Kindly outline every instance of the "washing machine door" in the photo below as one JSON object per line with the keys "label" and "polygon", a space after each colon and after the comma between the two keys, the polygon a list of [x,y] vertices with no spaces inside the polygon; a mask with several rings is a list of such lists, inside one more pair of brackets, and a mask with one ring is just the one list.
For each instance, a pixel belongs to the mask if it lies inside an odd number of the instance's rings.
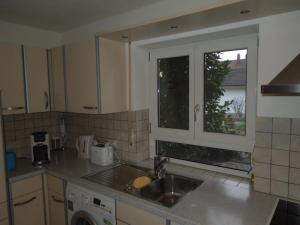
{"label": "washing machine door", "polygon": [[72,217],[71,221],[71,225],[101,225],[97,223],[91,215],[84,211],[79,211],[75,213]]}

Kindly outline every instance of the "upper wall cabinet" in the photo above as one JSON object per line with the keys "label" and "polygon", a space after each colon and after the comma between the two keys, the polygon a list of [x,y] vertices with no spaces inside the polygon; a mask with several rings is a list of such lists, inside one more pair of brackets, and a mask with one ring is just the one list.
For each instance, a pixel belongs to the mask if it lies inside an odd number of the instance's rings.
{"label": "upper wall cabinet", "polygon": [[67,112],[84,113],[98,113],[98,80],[96,68],[96,49],[94,40],[91,40],[83,42],[65,45],[65,55],[66,77],[67,83],[66,87],[67,97]]}
{"label": "upper wall cabinet", "polygon": [[111,113],[124,111],[128,110],[128,70],[126,61],[127,59],[127,52],[126,44],[110,40],[100,38],[95,41],[94,39],[78,43],[69,44],[65,46],[66,87],[67,99],[67,112],[98,114],[99,113]]}
{"label": "upper wall cabinet", "polygon": [[25,99],[24,80],[23,72],[22,55],[22,51],[21,46],[10,44],[0,44],[0,88],[2,92],[2,104],[3,114],[10,114],[25,113],[26,109]]}
{"label": "upper wall cabinet", "polygon": [[124,111],[128,110],[129,106],[129,79],[128,44],[123,42],[114,41],[109,39],[99,38],[98,40],[99,56],[100,74],[101,106],[101,113],[108,113]]}
{"label": "upper wall cabinet", "polygon": [[66,111],[65,83],[64,64],[64,51],[63,47],[56,47],[58,48],[53,48],[48,51],[49,75],[50,86],[51,106],[51,110],[53,111],[57,111],[62,112]]}
{"label": "upper wall cabinet", "polygon": [[49,89],[48,74],[47,53],[46,49],[40,48],[24,47],[24,55],[25,75],[26,83],[27,105],[27,110],[29,113],[50,111],[50,102]]}

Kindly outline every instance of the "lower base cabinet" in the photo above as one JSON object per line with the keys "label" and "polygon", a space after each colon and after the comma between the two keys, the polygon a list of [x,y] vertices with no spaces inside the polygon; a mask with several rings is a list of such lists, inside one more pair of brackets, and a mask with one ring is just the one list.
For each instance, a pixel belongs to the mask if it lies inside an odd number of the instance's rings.
{"label": "lower base cabinet", "polygon": [[13,225],[45,225],[46,223],[45,218],[44,199],[43,184],[41,175],[36,175],[38,176],[33,176],[10,184],[11,198],[12,196],[11,203],[11,207],[12,219]]}
{"label": "lower base cabinet", "polygon": [[166,219],[150,213],[141,209],[136,208],[128,205],[121,202],[117,202],[116,207],[117,221],[117,225],[166,225]]}
{"label": "lower base cabinet", "polygon": [[56,193],[52,191],[49,191],[48,194],[49,213],[50,225],[65,225],[66,220],[65,217],[65,201],[62,195]]}
{"label": "lower base cabinet", "polygon": [[48,200],[48,215],[49,219],[48,221],[49,225],[66,225],[66,210],[65,206],[64,187],[64,181],[61,179],[57,177],[49,175],[46,175],[47,179],[46,184],[47,182],[47,187],[45,190],[47,196],[46,197]]}
{"label": "lower base cabinet", "polygon": [[43,193],[42,189],[41,191],[31,193],[24,196],[13,199],[13,217],[14,225],[45,225],[44,206]]}

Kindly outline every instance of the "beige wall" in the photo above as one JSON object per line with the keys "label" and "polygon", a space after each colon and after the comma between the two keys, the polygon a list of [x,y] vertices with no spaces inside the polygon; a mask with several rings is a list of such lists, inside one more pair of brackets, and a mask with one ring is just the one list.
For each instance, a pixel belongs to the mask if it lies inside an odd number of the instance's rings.
{"label": "beige wall", "polygon": [[16,152],[18,157],[31,157],[30,142],[30,134],[37,131],[45,131],[49,133],[49,137],[58,136],[60,135],[60,126],[61,118],[65,118],[66,132],[66,147],[75,148],[76,138],[80,135],[94,135],[96,140],[100,142],[109,142],[113,144],[119,156],[126,161],[137,162],[149,158],[149,134],[148,130],[149,116],[148,110],[142,110],[140,111],[135,111],[118,113],[94,115],[90,114],[60,113],[55,112],[41,113],[10,115],[3,117],[4,125],[4,134],[6,150]]}
{"label": "beige wall", "polygon": [[59,134],[59,125],[62,114],[53,112],[48,112],[44,113],[23,114],[15,115],[11,115],[3,116],[3,126],[5,143],[6,151],[13,151],[17,153],[17,157],[27,157],[31,158],[30,141],[30,137],[31,133],[39,131],[45,131],[49,133],[50,138]]}
{"label": "beige wall", "polygon": [[137,162],[149,158],[149,140],[148,125],[149,121],[148,110],[143,110],[139,111],[135,111],[107,114],[96,115],[65,113],[66,122],[67,142],[67,146],[74,149],[76,138],[80,135],[95,135],[95,139],[100,142],[109,142],[113,144],[119,156],[126,161]]}

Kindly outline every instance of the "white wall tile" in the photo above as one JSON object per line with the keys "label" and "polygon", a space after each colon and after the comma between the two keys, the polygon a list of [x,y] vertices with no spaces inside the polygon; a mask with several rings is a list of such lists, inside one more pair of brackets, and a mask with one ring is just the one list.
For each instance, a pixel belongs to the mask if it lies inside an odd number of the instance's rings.
{"label": "white wall tile", "polygon": [[300,119],[292,119],[292,134],[300,135]]}
{"label": "white wall tile", "polygon": [[270,117],[257,117],[256,120],[256,131],[265,132],[272,132],[272,118]]}
{"label": "white wall tile", "polygon": [[290,168],[289,175],[289,182],[295,184],[300,184],[300,169],[294,168]]}
{"label": "white wall tile", "polygon": [[275,149],[289,150],[290,148],[290,135],[284,134],[273,134],[272,139],[272,148]]}
{"label": "white wall tile", "polygon": [[291,120],[287,118],[274,118],[273,121],[273,133],[288,134],[290,134],[291,130]]}
{"label": "white wall tile", "polygon": [[268,193],[270,193],[270,179],[261,178],[257,177],[255,177],[254,190],[261,192]]}
{"label": "white wall tile", "polygon": [[256,132],[256,147],[270,148],[271,146],[271,133],[268,133]]}
{"label": "white wall tile", "polygon": [[271,192],[272,194],[284,197],[287,197],[288,195],[288,183],[284,182],[277,181],[271,180]]}
{"label": "white wall tile", "polygon": [[254,155],[254,161],[257,162],[266,163],[270,163],[271,161],[271,149],[266,148],[262,148],[256,147],[254,150],[253,157]]}
{"label": "white wall tile", "polygon": [[273,179],[279,181],[288,182],[289,176],[289,167],[284,166],[280,166],[272,165],[271,168],[271,179]]}
{"label": "white wall tile", "polygon": [[300,136],[298,135],[292,135],[291,138],[291,150],[294,151],[300,151]]}
{"label": "white wall tile", "polygon": [[289,166],[289,151],[281,150],[272,150],[272,164],[276,165]]}
{"label": "white wall tile", "polygon": [[260,163],[254,163],[254,173],[256,177],[270,178],[270,164]]}
{"label": "white wall tile", "polygon": [[289,187],[289,197],[293,199],[300,200],[300,185],[290,184]]}
{"label": "white wall tile", "polygon": [[290,159],[290,167],[299,168],[300,168],[300,152],[291,152]]}

